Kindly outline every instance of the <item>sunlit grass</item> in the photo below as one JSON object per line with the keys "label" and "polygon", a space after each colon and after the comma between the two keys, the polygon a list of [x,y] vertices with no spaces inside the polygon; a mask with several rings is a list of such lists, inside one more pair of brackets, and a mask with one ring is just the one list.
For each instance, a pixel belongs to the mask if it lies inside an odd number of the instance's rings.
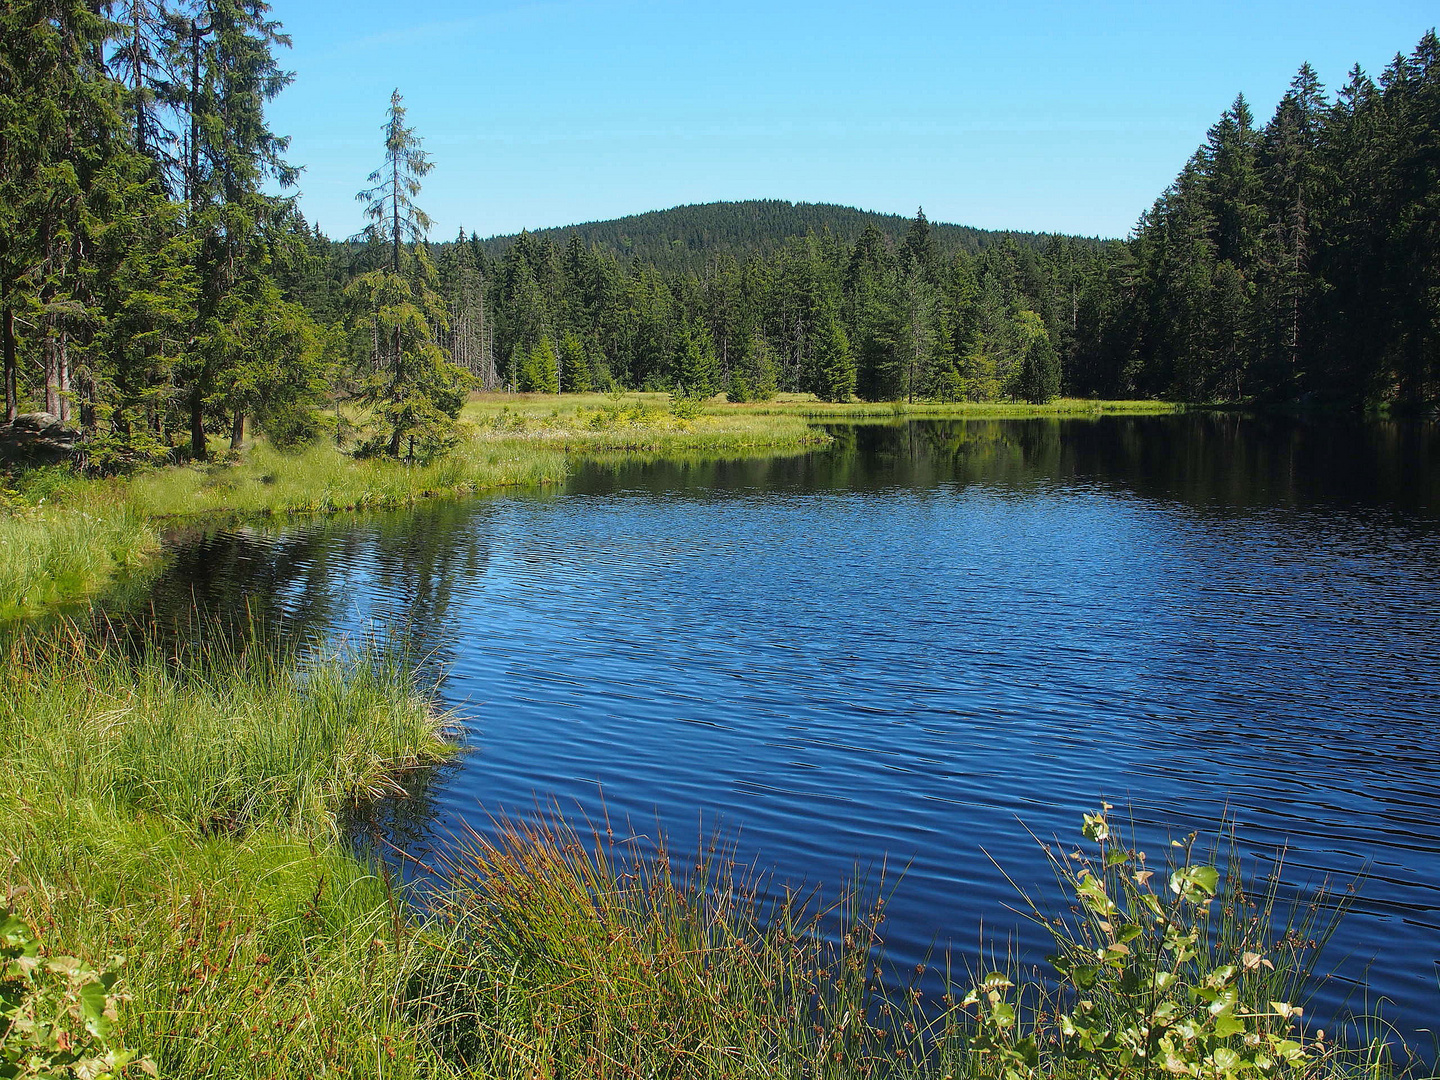
{"label": "sunlit grass", "polygon": [[138,565],[158,548],[158,536],[148,521],[111,485],[86,486],[73,477],[58,477],[68,482],[7,507],[0,501],[0,620],[45,609],[102,588],[118,573]]}
{"label": "sunlit grass", "polygon": [[419,692],[399,660],[367,648],[300,660],[262,642],[246,641],[206,645],[200,654],[148,639],[128,646],[120,639],[63,623],[44,632],[12,634],[0,652],[7,687],[0,699],[0,749],[6,788],[65,801],[89,798],[117,813],[143,813],[201,832],[245,830],[256,824],[282,827],[298,834],[335,834],[344,807],[397,791],[395,776],[451,756],[445,721]]}
{"label": "sunlit grass", "polygon": [[144,1047],[166,1076],[299,1077],[340,1074],[417,1075],[421,1039],[402,1008],[412,947],[407,920],[390,888],[350,851],[339,822],[352,808],[399,790],[401,775],[454,756],[447,723],[402,665],[370,649],[299,658],[251,636],[226,645],[132,643],[63,623],[10,638],[0,655],[6,690],[0,697],[0,897],[34,923],[49,951],[78,955],[119,972],[130,1001],[121,1018],[125,1044]]}
{"label": "sunlit grass", "polygon": [[634,451],[720,454],[732,450],[765,449],[781,453],[828,442],[829,438],[809,424],[803,416],[764,416],[728,409],[719,398],[696,406],[694,415],[676,414],[669,394],[633,393],[610,395],[487,394],[473,396],[462,415],[475,425],[480,439],[502,440],[520,438],[537,444],[563,447],[568,453],[584,455]]}
{"label": "sunlit grass", "polygon": [[467,438],[450,455],[426,464],[370,458],[360,460],[325,442],[294,453],[282,453],[261,442],[252,446],[241,461],[175,466],[139,474],[125,483],[126,498],[137,511],[152,518],[212,513],[254,514],[321,513],[347,510],[393,508],[431,497],[463,495],[486,489],[554,483],[566,475],[564,456],[550,447],[530,445],[520,440],[495,441]]}
{"label": "sunlit grass", "polygon": [[760,416],[790,415],[816,419],[878,418],[887,417],[902,418],[1011,419],[1113,415],[1156,415],[1183,412],[1188,407],[1181,403],[1150,400],[1114,400],[1063,398],[1041,405],[1018,402],[936,402],[932,401],[856,402],[837,403],[821,401],[812,395],[782,394],[768,401],[738,404],[718,403],[707,405],[709,409],[740,412]]}

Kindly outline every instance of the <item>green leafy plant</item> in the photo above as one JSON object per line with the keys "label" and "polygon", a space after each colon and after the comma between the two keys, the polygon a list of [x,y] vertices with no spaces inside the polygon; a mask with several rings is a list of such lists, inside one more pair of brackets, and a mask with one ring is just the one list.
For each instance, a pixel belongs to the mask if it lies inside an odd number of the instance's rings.
{"label": "green leafy plant", "polygon": [[49,955],[29,925],[7,908],[0,908],[0,1077],[59,1077],[81,1080],[113,1080],[126,1074],[132,1065],[155,1077],[155,1065],[136,1051],[123,1048],[116,1033],[117,1010],[124,997],[116,991],[117,974],[114,970],[98,971],[74,956]]}
{"label": "green leafy plant", "polygon": [[1059,880],[1075,901],[1070,918],[1049,918],[1026,896],[1030,916],[1050,931],[1057,950],[1049,959],[1058,978],[1054,984],[1020,990],[1005,973],[993,972],[977,982],[963,1001],[978,1017],[971,1043],[977,1076],[1022,1080],[1060,1073],[1112,1077],[1186,1076],[1206,1080],[1300,1075],[1315,1070],[1328,1050],[1319,1036],[1309,1040],[1297,1024],[1303,1010],[1294,998],[1313,970],[1314,956],[1339,917],[1339,908],[1319,901],[1279,914],[1274,887],[1253,898],[1238,878],[1195,856],[1196,834],[1174,842],[1164,869],[1151,868],[1144,853],[1120,841],[1103,805],[1098,813],[1084,815],[1083,836],[1095,846],[1088,852],[1045,849]]}

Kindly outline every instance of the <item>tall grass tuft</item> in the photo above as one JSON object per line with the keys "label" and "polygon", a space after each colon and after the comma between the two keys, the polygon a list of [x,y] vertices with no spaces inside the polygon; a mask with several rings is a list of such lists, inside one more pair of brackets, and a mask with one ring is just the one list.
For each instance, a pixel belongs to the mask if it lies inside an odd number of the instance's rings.
{"label": "tall grass tuft", "polygon": [[135,642],[64,623],[42,634],[14,634],[0,649],[8,686],[0,701],[0,751],[16,790],[39,792],[56,799],[96,799],[119,813],[146,813],[204,832],[235,831],[262,824],[299,834],[332,834],[345,806],[398,791],[396,774],[446,759],[453,751],[445,717],[433,709],[401,662],[372,647],[359,646],[301,660],[264,641],[215,639],[185,655],[150,638]]}
{"label": "tall grass tuft", "polygon": [[47,949],[117,971],[128,1003],[119,1010],[119,1038],[155,1060],[163,1077],[444,1076],[445,1071],[405,1012],[403,995],[416,955],[427,954],[387,879],[357,858],[339,824],[348,807],[399,790],[404,772],[453,756],[448,723],[399,660],[367,647],[302,656],[258,635],[175,637],[165,645],[63,622],[10,637],[0,649],[0,898],[36,926]]}
{"label": "tall grass tuft", "polygon": [[96,591],[110,582],[118,572],[135,566],[158,549],[159,535],[140,512],[102,491],[78,505],[43,503],[6,508],[0,502],[0,621],[36,612]]}
{"label": "tall grass tuft", "polygon": [[836,904],[820,905],[809,894],[766,903],[758,880],[738,869],[714,844],[680,863],[664,847],[645,854],[640,838],[628,843],[594,830],[588,837],[556,817],[535,824],[501,821],[492,836],[467,830],[443,861],[443,886],[434,912],[449,941],[415,991],[416,1020],[432,1031],[439,1052],[472,1075],[610,1077],[827,1077],[904,1076],[926,1066],[937,1028],[955,1019],[953,1013],[925,1020],[914,987],[883,980],[879,933],[884,905],[880,895],[852,889]]}

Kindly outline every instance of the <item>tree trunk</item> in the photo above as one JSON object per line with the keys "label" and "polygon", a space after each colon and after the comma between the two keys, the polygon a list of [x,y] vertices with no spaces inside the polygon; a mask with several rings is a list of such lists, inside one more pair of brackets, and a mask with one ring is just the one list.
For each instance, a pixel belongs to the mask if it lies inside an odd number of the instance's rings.
{"label": "tree trunk", "polygon": [[62,423],[68,423],[71,418],[70,381],[70,366],[68,360],[68,333],[62,328],[59,337],[56,357],[58,410],[56,414]]}
{"label": "tree trunk", "polygon": [[185,194],[193,223],[198,216],[201,197],[199,182],[199,143],[200,121],[199,95],[201,66],[200,59],[200,44],[203,33],[195,20],[190,23],[191,51],[190,91],[189,100],[189,128],[185,182]]}
{"label": "tree trunk", "polygon": [[44,389],[44,412],[57,417],[59,413],[59,398],[57,380],[57,335],[54,330],[52,317],[47,316],[42,331],[41,364]]}
{"label": "tree trunk", "polygon": [[6,306],[3,313],[3,351],[5,410],[5,418],[7,422],[13,421],[18,411],[17,353],[14,326],[14,311]]}
{"label": "tree trunk", "polygon": [[193,458],[198,461],[206,461],[208,456],[208,445],[204,427],[203,400],[198,391],[193,391],[189,400],[191,452]]}
{"label": "tree trunk", "polygon": [[242,450],[245,436],[245,412],[241,409],[237,408],[234,413],[230,441],[230,448],[232,452]]}
{"label": "tree trunk", "polygon": [[400,272],[400,234],[399,209],[398,154],[392,154],[391,160],[392,164],[392,270],[397,276]]}

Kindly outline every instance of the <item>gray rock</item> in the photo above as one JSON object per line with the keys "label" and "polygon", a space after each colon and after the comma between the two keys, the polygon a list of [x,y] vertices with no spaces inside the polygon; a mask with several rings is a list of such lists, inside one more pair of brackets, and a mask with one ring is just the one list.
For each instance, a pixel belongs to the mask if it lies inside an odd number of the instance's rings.
{"label": "gray rock", "polygon": [[58,416],[42,411],[17,415],[13,422],[13,428],[17,431],[41,433],[47,431],[60,423]]}

